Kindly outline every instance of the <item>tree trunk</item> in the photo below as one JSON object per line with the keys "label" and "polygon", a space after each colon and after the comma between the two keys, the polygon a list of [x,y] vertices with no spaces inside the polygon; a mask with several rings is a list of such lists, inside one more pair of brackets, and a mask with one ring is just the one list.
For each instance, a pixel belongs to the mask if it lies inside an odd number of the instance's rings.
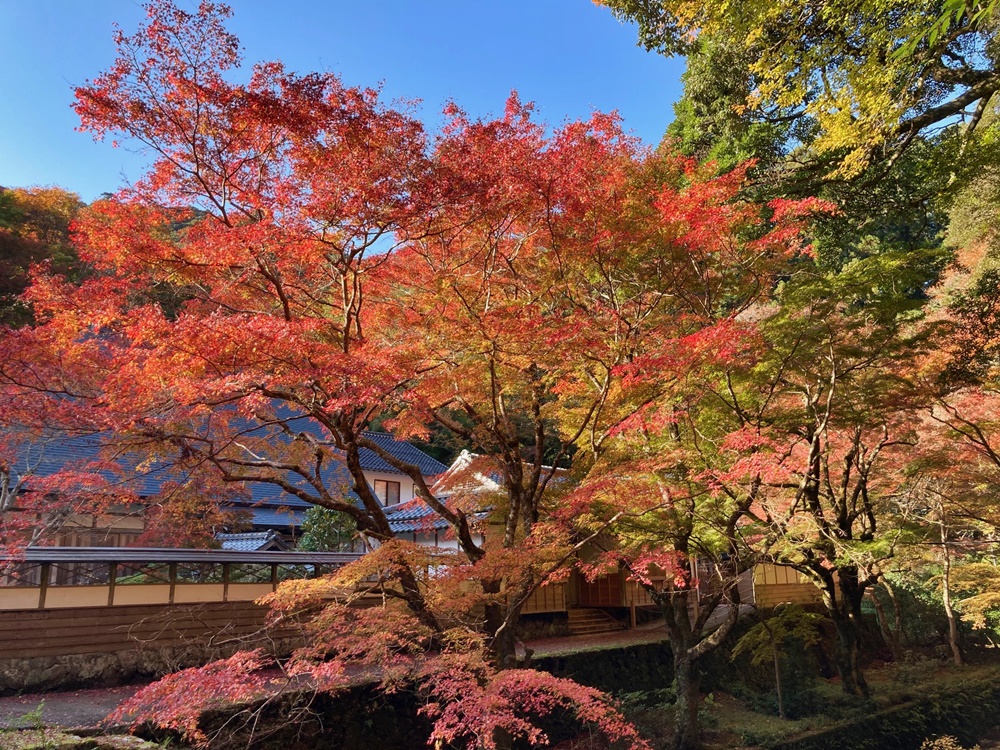
{"label": "tree trunk", "polygon": [[784,700],[781,673],[781,665],[780,650],[773,631],[767,622],[767,616],[761,610],[757,610],[761,624],[768,636],[771,647],[775,681],[779,718],[785,719]]}
{"label": "tree trunk", "polygon": [[943,522],[940,526],[943,555],[942,600],[948,623],[949,633],[949,643],[952,653],[954,663],[958,666],[963,666],[963,660],[958,641],[958,633],[956,617],[951,603],[950,588],[951,555]]}
{"label": "tree trunk", "polygon": [[895,591],[891,585],[883,578],[881,584],[889,596],[892,603],[894,624],[893,629],[893,635],[895,648],[899,649],[903,641],[904,636],[902,610],[901,606]]}
{"label": "tree trunk", "polygon": [[[517,641],[514,627],[507,624],[510,620],[507,605],[498,603],[485,605],[485,631],[490,638],[489,643],[489,657],[498,670],[516,667],[516,645]],[[492,584],[483,582],[484,593],[495,594],[501,589],[500,583]]]}
{"label": "tree trunk", "polygon": [[697,750],[700,746],[700,738],[698,717],[699,699],[699,685],[700,681],[698,671],[689,651],[682,642],[672,643],[674,668],[674,687],[676,696],[675,711],[675,730],[673,746],[675,750]]}
{"label": "tree trunk", "polygon": [[870,598],[873,605],[876,611],[876,616],[879,627],[884,639],[889,646],[893,656],[893,661],[898,661],[899,655],[899,642],[896,631],[890,624],[884,607],[881,601],[875,592],[872,592]]}
{"label": "tree trunk", "polygon": [[852,696],[868,698],[869,693],[867,684],[860,666],[859,645],[859,640],[854,623],[848,615],[839,611],[832,617],[836,629],[837,637],[834,658],[844,692]]}
{"label": "tree trunk", "polygon": [[490,655],[497,669],[512,669],[517,667],[517,658],[516,647],[517,641],[514,628],[506,627],[494,635],[491,641]]}
{"label": "tree trunk", "polygon": [[[507,620],[507,606],[500,604],[488,604],[485,608],[485,631],[491,636],[488,647],[488,657],[498,671],[516,667],[516,639],[514,627],[503,627]],[[494,731],[493,742],[496,750],[513,750],[513,737],[506,729],[498,728]],[[498,582],[484,582],[483,587],[486,593],[496,594],[502,588]]]}
{"label": "tree trunk", "polygon": [[869,698],[869,689],[860,665],[861,600],[864,595],[864,588],[859,583],[859,577],[857,569],[846,567],[838,570],[838,585],[840,596],[827,601],[827,606],[837,632],[837,642],[835,650],[835,661],[841,680],[843,690],[850,695]]}
{"label": "tree trunk", "polygon": [[776,643],[772,637],[772,653],[774,669],[776,690],[778,711],[780,719],[785,719],[786,715],[784,705],[784,700],[781,673],[781,664],[780,653]]}
{"label": "tree trunk", "polygon": [[857,620],[852,617],[849,620],[853,634],[853,641],[850,653],[851,663],[851,669],[856,692],[855,695],[866,699],[870,697],[870,691],[861,666],[860,655],[860,631]]}

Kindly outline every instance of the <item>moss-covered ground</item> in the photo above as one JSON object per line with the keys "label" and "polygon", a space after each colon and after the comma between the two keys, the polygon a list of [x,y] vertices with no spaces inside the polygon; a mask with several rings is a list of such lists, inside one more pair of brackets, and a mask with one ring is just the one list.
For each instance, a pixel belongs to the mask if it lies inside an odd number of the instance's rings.
{"label": "moss-covered ground", "polygon": [[[1000,667],[984,666],[959,668],[931,660],[881,666],[867,670],[872,699],[865,701],[845,695],[836,680],[817,680],[809,686],[811,710],[793,719],[781,719],[775,714],[776,701],[765,693],[753,694],[744,689],[732,693],[717,689],[705,696],[701,711],[705,750],[740,748],[767,748],[798,750],[849,748],[853,750],[889,750],[919,746],[921,739],[945,734],[958,735],[967,748],[984,737],[1000,720]],[[669,747],[672,718],[670,690],[642,692],[624,695],[628,713],[656,747]]]}
{"label": "moss-covered ground", "polygon": [[106,736],[83,737],[52,728],[39,728],[37,729],[14,729],[0,730],[0,750],[163,750],[162,746],[133,736],[116,735]]}

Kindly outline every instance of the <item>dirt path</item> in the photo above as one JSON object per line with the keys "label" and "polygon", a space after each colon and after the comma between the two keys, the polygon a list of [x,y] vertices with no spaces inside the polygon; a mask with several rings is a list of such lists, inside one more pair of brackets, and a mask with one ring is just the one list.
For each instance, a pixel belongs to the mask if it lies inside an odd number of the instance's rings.
{"label": "dirt path", "polygon": [[87,728],[96,726],[122,702],[133,695],[143,685],[131,685],[110,688],[29,694],[13,697],[0,698],[0,728],[17,728],[41,725],[69,728]]}

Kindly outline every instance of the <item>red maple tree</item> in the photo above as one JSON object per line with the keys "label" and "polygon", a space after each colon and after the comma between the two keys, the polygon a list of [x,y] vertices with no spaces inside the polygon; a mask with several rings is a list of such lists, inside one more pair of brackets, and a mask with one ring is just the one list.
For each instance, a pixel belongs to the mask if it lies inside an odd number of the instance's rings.
{"label": "red maple tree", "polygon": [[[240,61],[238,41],[224,29],[228,8],[205,1],[192,14],[161,0],[149,3],[147,23],[133,35],[117,32],[119,56],[110,70],[76,92],[83,129],[130,138],[148,147],[154,163],[139,183],[90,208],[76,224],[77,251],[94,273],[76,286],[38,270],[29,294],[39,325],[2,340],[4,393],[61,409],[58,425],[85,422],[111,458],[138,454],[212,487],[262,484],[351,517],[374,550],[330,579],[285,585],[270,601],[278,618],[311,606],[310,646],[296,653],[288,668],[324,688],[336,688],[348,668],[367,668],[388,689],[413,680],[425,689],[437,739],[485,747],[545,740],[533,719],[563,707],[626,746],[645,744],[602,694],[525,667],[514,634],[521,608],[536,589],[562,575],[577,550],[614,525],[608,518],[583,531],[565,511],[574,483],[593,467],[614,465],[603,458],[616,436],[671,422],[664,405],[693,368],[733,350],[743,333],[734,320],[765,298],[782,268],[803,250],[798,236],[813,204],[756,205],[738,199],[742,171],[719,178],[688,160],[639,146],[610,114],[548,132],[513,95],[499,118],[475,122],[451,105],[446,126],[433,140],[410,114],[380,103],[377,91],[347,87],[333,74],[291,74],[279,63],[257,64],[245,85],[231,82]],[[398,459],[364,434],[377,417],[403,437],[422,435],[433,422],[455,433],[496,466],[499,494],[448,498],[435,494],[417,467]],[[361,450],[371,450],[413,481],[418,500],[449,527],[454,548],[441,551],[394,539],[386,513],[360,468]],[[128,709],[163,699],[154,719],[186,730],[215,691],[203,687],[232,677],[229,699],[254,695],[256,657],[190,671],[140,693]],[[381,592],[386,605],[373,611],[348,606],[357,592]],[[353,496],[346,494],[332,465],[345,469]],[[632,483],[626,471],[605,481]]]}

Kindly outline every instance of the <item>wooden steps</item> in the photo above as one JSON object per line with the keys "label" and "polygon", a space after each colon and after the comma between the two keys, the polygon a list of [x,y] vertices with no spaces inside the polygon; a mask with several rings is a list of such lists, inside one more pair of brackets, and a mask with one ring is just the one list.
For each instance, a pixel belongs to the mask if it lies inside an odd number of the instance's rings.
{"label": "wooden steps", "polygon": [[588,635],[611,632],[625,629],[625,624],[603,610],[595,608],[572,608],[567,611],[568,619],[568,627],[571,635]]}

